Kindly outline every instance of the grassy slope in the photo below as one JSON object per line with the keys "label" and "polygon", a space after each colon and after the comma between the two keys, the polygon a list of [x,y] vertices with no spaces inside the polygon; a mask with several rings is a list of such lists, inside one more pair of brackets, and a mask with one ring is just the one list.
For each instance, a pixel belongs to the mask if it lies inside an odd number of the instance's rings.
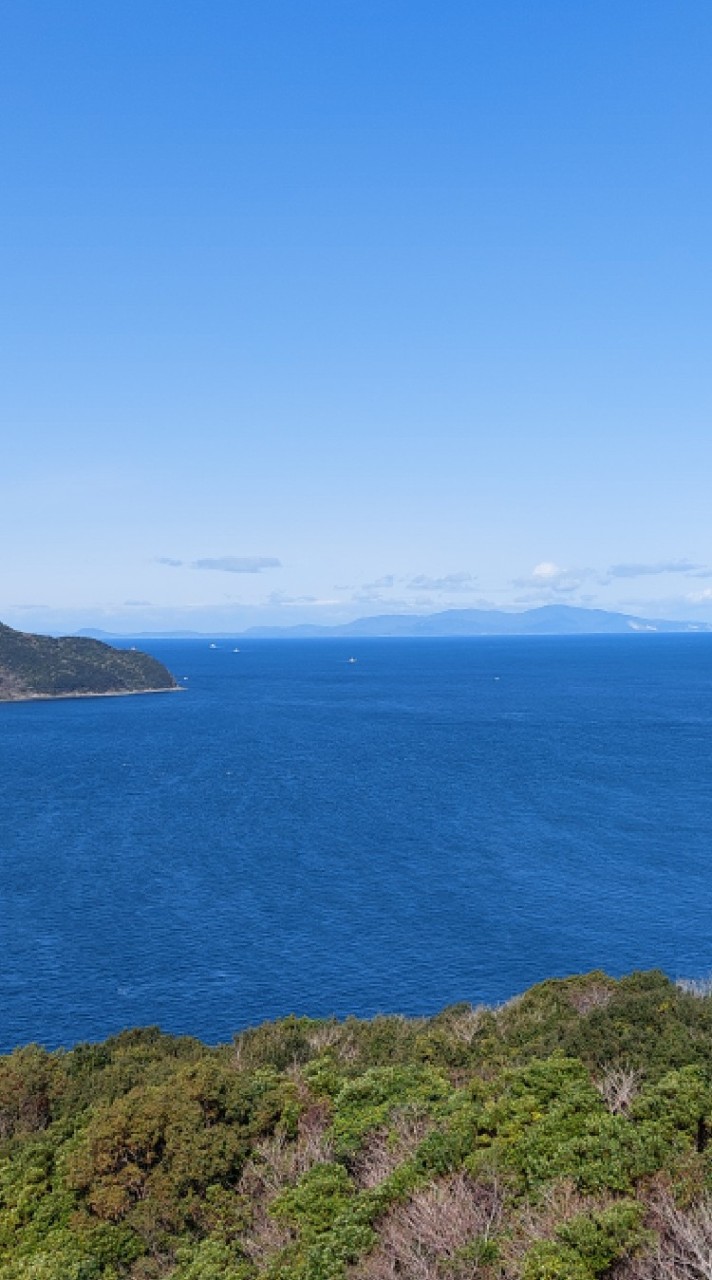
{"label": "grassy slope", "polygon": [[176,682],[163,664],[143,652],[119,650],[96,640],[71,637],[55,638],[22,633],[0,624],[0,700],[12,700],[36,696],[65,696],[80,694],[159,690],[176,687]]}
{"label": "grassy slope", "polygon": [[708,1277],[712,1240],[712,997],[681,990],[655,971],[614,982],[602,974],[545,983],[498,1010],[458,1006],[430,1019],[383,1018],[337,1022],[290,1018],[239,1034],[233,1045],[214,1048],[147,1029],[54,1055],[30,1046],[0,1060],[0,1276],[5,1280],[152,1280],[396,1280],[587,1280],[607,1276],[630,1280]]}

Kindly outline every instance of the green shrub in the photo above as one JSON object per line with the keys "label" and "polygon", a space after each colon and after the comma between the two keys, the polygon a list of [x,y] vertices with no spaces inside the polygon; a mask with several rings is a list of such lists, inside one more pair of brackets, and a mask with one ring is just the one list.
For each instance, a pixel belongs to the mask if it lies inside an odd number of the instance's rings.
{"label": "green shrub", "polygon": [[311,1241],[329,1230],[354,1193],[354,1186],[344,1166],[333,1163],[325,1163],[314,1166],[293,1188],[286,1189],[273,1203],[270,1212],[277,1220],[294,1227],[305,1241]]}
{"label": "green shrub", "polygon": [[429,1066],[372,1067],[354,1080],[347,1080],[334,1099],[334,1114],[331,1131],[336,1150],[344,1155],[356,1150],[365,1134],[382,1126],[394,1109],[418,1104],[427,1109],[448,1096],[452,1089],[445,1077]]}
{"label": "green shrub", "polygon": [[597,1212],[578,1215],[558,1228],[555,1240],[539,1242],[528,1251],[523,1270],[523,1280],[580,1280],[592,1280],[605,1274],[615,1262],[635,1252],[650,1241],[650,1236],[641,1227],[643,1208],[638,1202],[621,1201]]}

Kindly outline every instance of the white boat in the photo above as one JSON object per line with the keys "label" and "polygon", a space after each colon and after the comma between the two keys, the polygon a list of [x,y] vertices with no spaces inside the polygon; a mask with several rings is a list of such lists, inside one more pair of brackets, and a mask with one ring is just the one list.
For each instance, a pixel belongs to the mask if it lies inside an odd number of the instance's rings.
{"label": "white boat", "polygon": [[349,657],[346,661],[350,664],[354,664],[359,660],[355,657]]}

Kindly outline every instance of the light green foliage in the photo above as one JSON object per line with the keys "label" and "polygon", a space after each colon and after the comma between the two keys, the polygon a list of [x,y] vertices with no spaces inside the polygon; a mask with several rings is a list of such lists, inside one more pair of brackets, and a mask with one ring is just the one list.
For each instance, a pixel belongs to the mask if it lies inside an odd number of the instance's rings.
{"label": "light green foliage", "polygon": [[274,1274],[302,1277],[306,1280],[334,1280],[344,1274],[346,1266],[371,1247],[375,1237],[369,1223],[375,1208],[367,1195],[358,1199],[353,1182],[344,1166],[336,1163],[324,1163],[311,1169],[295,1187],[283,1192],[273,1203],[270,1211],[276,1219],[291,1226],[297,1234],[299,1249],[289,1251],[284,1273],[280,1269]]}
{"label": "light green foliage", "polygon": [[693,1065],[669,1072],[652,1085],[643,1087],[639,1096],[633,1101],[630,1112],[632,1120],[639,1125],[653,1126],[669,1142],[673,1142],[678,1135],[683,1141],[695,1139],[701,1122],[712,1123],[712,1089],[704,1071],[698,1066]]}
{"label": "light green foliage", "polygon": [[640,1227],[643,1211],[641,1204],[622,1200],[597,1213],[579,1215],[565,1223],[556,1232],[556,1239],[539,1242],[528,1252],[523,1269],[523,1280],[594,1280],[608,1272],[614,1262],[634,1253],[649,1241],[648,1234]]}
{"label": "light green foliage", "polygon": [[[664,1125],[647,1119],[636,1124],[626,1116],[609,1114],[581,1062],[556,1055],[502,1076],[503,1091],[482,1110],[477,1146],[488,1151],[488,1157],[518,1175],[524,1188],[532,1190],[548,1182],[570,1177],[583,1192],[629,1192],[636,1181],[665,1164],[671,1167],[684,1148],[673,1116]],[[480,1165],[476,1155],[468,1162],[474,1170]]]}
{"label": "light green foliage", "polygon": [[331,1131],[335,1147],[339,1154],[345,1155],[356,1149],[364,1135],[384,1124],[394,1109],[417,1104],[428,1110],[446,1097],[452,1088],[443,1075],[426,1066],[400,1066],[396,1067],[375,1067],[366,1071],[356,1079],[345,1082],[334,1099],[334,1116]]}
{"label": "light green foliage", "polygon": [[533,1246],[528,1254],[523,1267],[522,1280],[591,1280],[595,1274],[588,1265],[570,1249],[563,1245],[550,1241],[542,1241]]}
{"label": "light green foliage", "polygon": [[341,1164],[326,1163],[314,1166],[296,1186],[285,1191],[273,1202],[271,1210],[274,1217],[296,1228],[305,1241],[312,1242],[330,1228],[343,1210],[355,1190],[345,1168]]}
{"label": "light green foliage", "polygon": [[171,1274],[171,1280],[249,1280],[253,1273],[252,1267],[236,1257],[234,1252],[226,1243],[213,1239],[204,1239],[195,1245],[179,1248],[177,1255],[177,1265]]}

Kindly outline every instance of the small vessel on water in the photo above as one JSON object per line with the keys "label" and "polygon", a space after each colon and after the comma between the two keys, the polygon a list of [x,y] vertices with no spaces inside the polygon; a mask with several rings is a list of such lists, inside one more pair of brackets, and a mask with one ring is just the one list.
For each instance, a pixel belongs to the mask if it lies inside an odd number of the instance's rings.
{"label": "small vessel on water", "polygon": [[217,649],[218,646],[214,643],[210,643],[209,648],[212,649]]}
{"label": "small vessel on water", "polygon": [[349,657],[346,661],[350,664],[354,664],[359,660],[355,657]]}

